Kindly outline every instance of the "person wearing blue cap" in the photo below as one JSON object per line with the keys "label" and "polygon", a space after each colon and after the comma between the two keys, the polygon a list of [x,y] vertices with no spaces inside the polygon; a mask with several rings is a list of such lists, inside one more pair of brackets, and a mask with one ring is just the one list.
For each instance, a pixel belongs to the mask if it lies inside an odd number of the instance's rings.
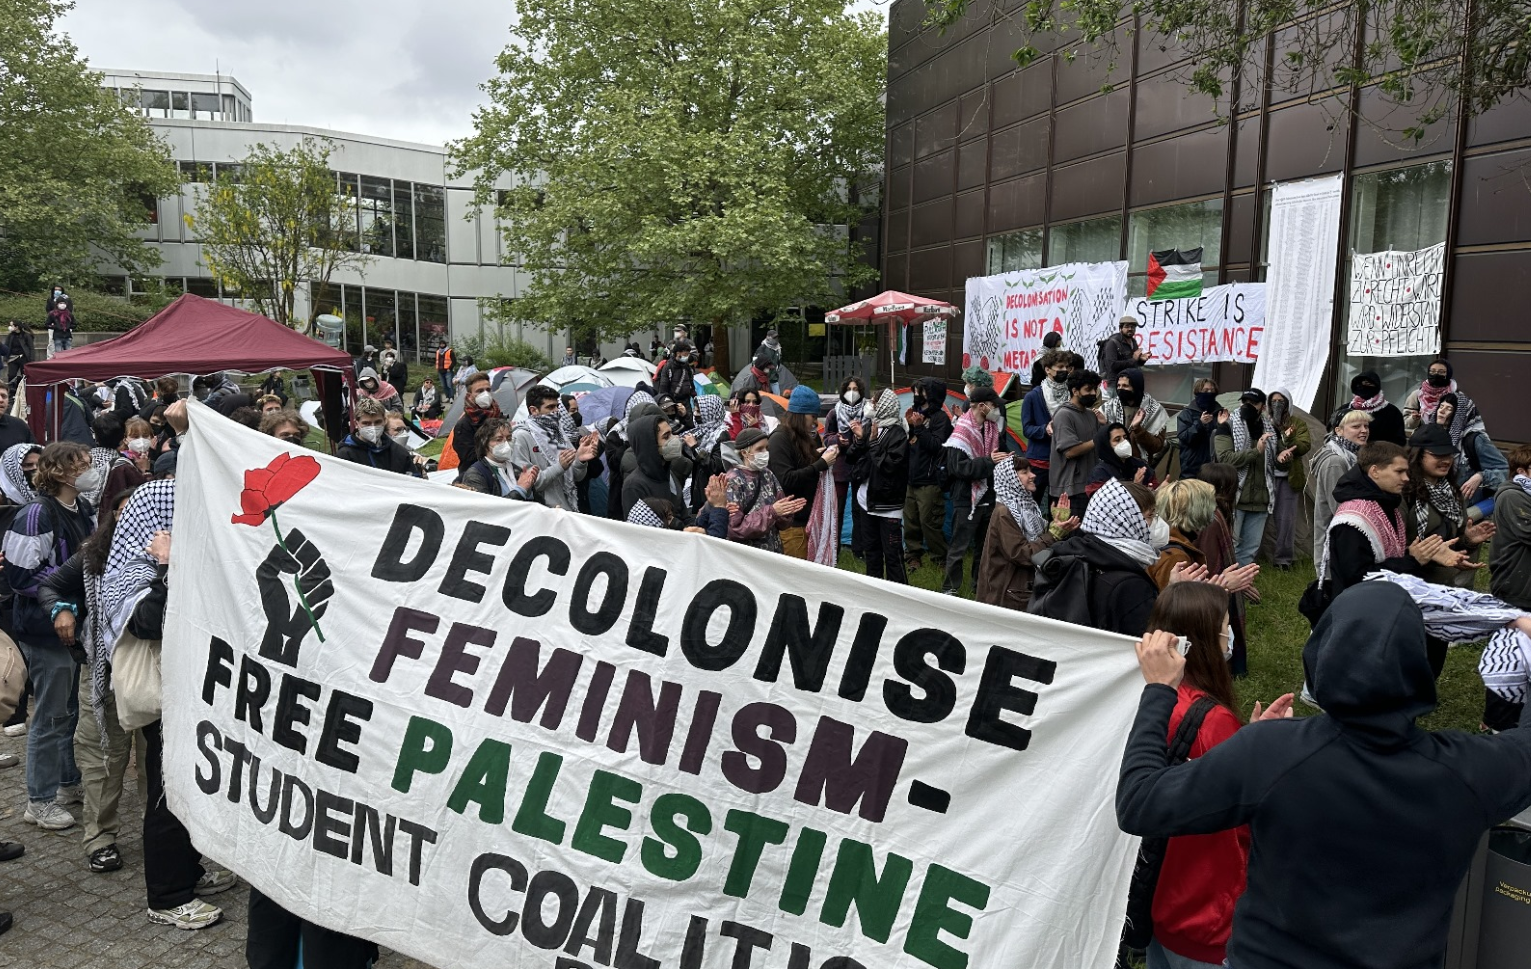
{"label": "person wearing blue cap", "polygon": [[791,393],[787,413],[771,436],[768,448],[770,456],[769,468],[776,477],[787,497],[802,498],[808,503],[779,531],[784,553],[802,559],[808,558],[807,525],[820,476],[833,465],[840,451],[837,446],[823,447],[818,429],[821,401],[819,394],[810,387],[800,384]]}

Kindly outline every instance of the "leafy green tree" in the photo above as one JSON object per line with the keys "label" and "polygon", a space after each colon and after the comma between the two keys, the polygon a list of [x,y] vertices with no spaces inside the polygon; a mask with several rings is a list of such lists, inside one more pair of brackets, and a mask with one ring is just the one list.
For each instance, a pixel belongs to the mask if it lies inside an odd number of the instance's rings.
{"label": "leafy green tree", "polygon": [[1052,49],[1070,61],[1081,54],[1119,59],[1117,45],[1141,30],[1153,46],[1178,51],[1191,65],[1180,73],[1186,84],[1226,105],[1230,79],[1237,70],[1258,81],[1268,42],[1274,39],[1276,56],[1269,81],[1279,89],[1307,94],[1337,112],[1358,112],[1360,89],[1374,85],[1380,104],[1362,120],[1407,142],[1420,142],[1442,119],[1476,115],[1525,90],[1531,77],[1531,20],[1523,0],[1263,0],[1137,0],[1125,5],[1116,0],[1028,0],[1023,4],[978,3],[968,0],[924,0],[928,23],[944,31],[968,15],[987,17],[1019,40],[1013,57],[1023,65]]}
{"label": "leafy green tree", "polygon": [[159,253],[136,235],[150,222],[155,198],[175,192],[180,180],[166,147],[155,138],[146,120],[126,108],[87,66],[67,36],[56,32],[55,23],[73,4],[59,0],[8,0],[0,6],[0,286],[19,290],[57,281],[84,281],[95,277],[103,257],[134,275],[159,264]]}
{"label": "leafy green tree", "polygon": [[[533,280],[504,310],[507,318],[615,338],[684,321],[725,325],[746,323],[756,312],[838,299],[838,294],[875,276],[841,227],[858,223],[867,209],[851,192],[852,181],[882,164],[886,38],[876,14],[849,15],[842,0],[718,0],[700,4],[684,0],[523,0],[496,75],[484,85],[490,102],[476,113],[474,135],[451,146],[459,175],[473,172],[479,204],[496,205],[507,252],[516,253]],[[510,173],[517,187],[496,194],[495,182]]]}
{"label": "leafy green tree", "polygon": [[236,289],[266,317],[293,326],[297,290],[310,282],[323,289],[338,268],[364,266],[373,258],[357,249],[357,220],[354,197],[338,192],[337,177],[327,164],[332,147],[328,141],[306,138],[288,151],[257,143],[239,165],[237,178],[221,178],[206,189],[206,194],[186,221],[201,241],[203,262],[224,287]]}

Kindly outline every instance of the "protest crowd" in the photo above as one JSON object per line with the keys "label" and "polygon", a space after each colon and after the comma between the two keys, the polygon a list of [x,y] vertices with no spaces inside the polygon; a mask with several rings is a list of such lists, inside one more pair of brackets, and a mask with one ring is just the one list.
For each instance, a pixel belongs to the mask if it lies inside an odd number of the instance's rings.
{"label": "protest crowd", "polygon": [[[1531,445],[1501,451],[1446,360],[1433,360],[1405,401],[1388,401],[1376,373],[1355,376],[1348,405],[1308,420],[1285,389],[1195,384],[1193,401],[1175,413],[1144,389],[1153,359],[1135,343],[1136,319],[1098,347],[1068,347],[1053,333],[1020,395],[1002,398],[991,373],[969,366],[959,387],[925,376],[906,395],[853,376],[825,395],[802,383],[784,389],[780,342],[770,333],[727,396],[697,390],[703,351],[683,334],[650,348],[659,367],[615,412],[587,422],[578,396],[535,382],[517,394],[524,414],[506,413],[494,375],[445,345],[415,388],[395,347],[365,348],[336,456],[360,465],[418,479],[422,505],[443,483],[495,498],[742,545],[900,584],[929,563],[941,569],[943,593],[1134,638],[1146,685],[1121,765],[1116,804],[1121,830],[1144,838],[1122,947],[1153,969],[1440,966],[1452,900],[1484,831],[1531,806],[1531,733],[1521,728],[1531,684]],[[114,649],[162,638],[173,544],[177,455],[189,423],[180,378],[78,382],[67,388],[58,439],[40,444],[10,406],[19,371],[0,398],[0,476],[5,628],[25,657],[28,680],[4,733],[25,738],[24,821],[43,830],[79,832],[80,864],[104,875],[124,868],[117,838],[142,823],[145,909],[149,920],[189,931],[215,925],[223,913],[209,898],[235,885],[236,876],[200,854],[163,796],[160,722],[125,729],[113,701]],[[1245,714],[1233,687],[1253,661],[1247,620],[1262,569],[1291,569],[1301,550],[1318,568],[1299,608],[1315,630],[1304,651],[1305,687]],[[252,890],[247,959],[257,969],[305,965],[341,969],[371,965],[376,945],[302,921]],[[219,414],[300,450],[316,439],[277,372],[255,390],[216,372],[193,376],[190,395]],[[1415,721],[1432,710],[1449,645],[1486,639],[1481,735],[1425,732]],[[409,442],[459,403],[438,468]],[[118,810],[129,765],[139,771],[145,816],[125,819]],[[1299,523],[1312,518],[1312,549],[1299,549]],[[0,860],[16,864],[25,847],[1,843]],[[66,319],[53,336],[59,353],[70,349]],[[1018,412],[1025,445],[1005,433]]]}

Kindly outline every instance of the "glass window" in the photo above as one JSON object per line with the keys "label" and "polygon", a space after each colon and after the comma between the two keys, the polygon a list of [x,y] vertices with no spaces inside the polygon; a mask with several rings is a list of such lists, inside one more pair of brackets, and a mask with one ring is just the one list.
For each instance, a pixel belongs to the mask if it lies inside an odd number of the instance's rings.
{"label": "glass window", "polygon": [[118,96],[124,105],[133,110],[142,110],[141,98],[138,89],[124,88],[117,91]]}
{"label": "glass window", "polygon": [[219,288],[216,280],[203,277],[191,277],[186,280],[186,292],[209,299],[219,299]]}
{"label": "glass window", "polygon": [[354,251],[359,251],[359,245],[356,234],[358,220],[355,208],[359,176],[353,173],[337,173],[337,191],[340,196],[347,200],[344,207],[350,209],[352,225],[349,237],[346,241],[346,247]]}
{"label": "glass window", "polygon": [[405,259],[416,259],[413,208],[413,183],[397,180],[393,184],[393,206],[395,218],[395,236],[397,257]]}
{"label": "glass window", "polygon": [[190,96],[192,119],[215,120],[220,110],[220,98],[215,94],[192,92]]}
{"label": "glass window", "polygon": [[392,337],[398,346],[396,310],[396,295],[394,291],[365,287],[363,293],[367,341],[380,349],[384,337]]}
{"label": "glass window", "polygon": [[390,257],[394,256],[394,219],[391,183],[386,179],[362,176],[360,180],[359,214],[359,226],[363,252]]}
{"label": "glass window", "polygon": [[358,356],[366,343],[371,342],[365,331],[364,306],[361,286],[345,285],[342,288],[342,316],[345,322],[345,338],[344,349]]}
{"label": "glass window", "polygon": [[449,341],[448,308],[448,300],[444,297],[425,294],[418,294],[418,315],[419,341],[423,354],[433,355],[436,349]]}
{"label": "glass window", "polygon": [[1121,216],[1110,216],[1053,226],[1049,229],[1047,265],[1054,266],[1070,263],[1115,261],[1120,258]]}
{"label": "glass window", "polygon": [[[1354,176],[1351,189],[1350,228],[1350,254],[1389,251],[1414,251],[1445,241],[1451,185],[1451,161],[1441,161]],[[1346,297],[1341,301],[1339,369],[1332,403],[1336,406],[1350,399],[1349,381],[1359,372],[1374,371],[1380,375],[1387,398],[1401,408],[1406,396],[1423,381],[1431,355],[1400,357],[1350,357],[1342,339],[1348,328],[1349,303]],[[1345,275],[1347,290],[1350,259],[1346,258]]]}
{"label": "glass window", "polygon": [[310,283],[310,319],[324,314],[342,316],[342,303],[343,295],[339,285],[331,283],[322,287],[317,283]]}
{"label": "glass window", "polygon": [[[1128,299],[1145,295],[1147,262],[1150,252],[1171,249],[1188,250],[1202,247],[1203,287],[1211,287],[1218,283],[1222,226],[1222,198],[1132,212],[1129,217],[1127,259],[1129,264]],[[1162,402],[1183,404],[1190,401],[1194,380],[1211,375],[1212,368],[1209,363],[1146,368],[1147,391]]]}
{"label": "glass window", "polygon": [[[414,187],[415,245],[415,258],[438,263],[447,263],[444,190],[437,186],[416,183]],[[440,318],[445,321],[446,317],[444,308]],[[423,317],[424,307],[422,303],[421,312]]]}
{"label": "glass window", "polygon": [[171,116],[180,119],[185,119],[190,117],[189,105],[189,95],[185,92],[177,91],[171,93]]}
{"label": "glass window", "polygon": [[1042,264],[1043,229],[1037,228],[1024,230],[988,239],[987,245],[987,275],[1019,270],[1040,268]]}
{"label": "glass window", "polygon": [[[417,325],[416,302],[416,294],[401,291],[397,295],[397,335],[399,348],[405,356],[419,362],[420,358],[418,350],[419,345]],[[398,388],[402,393],[407,388]]]}
{"label": "glass window", "polygon": [[235,99],[233,95],[225,94],[222,97],[222,109],[224,117],[223,120],[234,120],[236,116]]}
{"label": "glass window", "polygon": [[162,118],[169,117],[170,105],[170,96],[168,91],[158,90],[142,90],[140,97],[141,106],[148,116]]}
{"label": "glass window", "polygon": [[98,284],[100,291],[111,295],[126,296],[128,291],[127,286],[127,277],[120,275],[100,277]]}
{"label": "glass window", "polygon": [[220,162],[215,164],[214,175],[215,180],[238,183],[242,172],[242,165],[236,163]]}
{"label": "glass window", "polygon": [[178,163],[180,173],[187,181],[195,183],[209,183],[213,180],[212,167],[211,163],[207,163],[192,161],[182,161]]}

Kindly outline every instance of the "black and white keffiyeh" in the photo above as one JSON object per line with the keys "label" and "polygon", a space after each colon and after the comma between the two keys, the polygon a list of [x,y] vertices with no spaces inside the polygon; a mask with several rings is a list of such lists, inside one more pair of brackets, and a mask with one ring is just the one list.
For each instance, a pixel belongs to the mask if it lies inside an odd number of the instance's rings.
{"label": "black and white keffiyeh", "polygon": [[1031,494],[1020,481],[1013,461],[1006,460],[996,463],[993,476],[996,502],[1008,509],[1028,541],[1036,541],[1046,528],[1046,520]]}
{"label": "black and white keffiyeh", "polygon": [[697,438],[697,453],[709,454],[720,439],[727,433],[727,416],[725,406],[721,397],[708,394],[697,397],[695,401],[695,426],[691,433]]}
{"label": "black and white keffiyeh", "polygon": [[[558,462],[560,452],[575,447],[577,428],[572,415],[560,398],[555,414],[529,416],[523,424],[539,449],[548,454],[553,462]],[[564,507],[573,509],[578,507],[577,485],[571,466],[561,477],[561,484],[565,499]]]}
{"label": "black and white keffiyeh", "polygon": [[1531,478],[1524,475],[1515,475],[1511,481],[1528,494],[1531,494]]}
{"label": "black and white keffiyeh", "polygon": [[157,532],[172,530],[175,498],[175,480],[168,479],[148,483],[137,489],[119,514],[102,582],[102,605],[109,624],[104,645],[105,661],[110,662],[110,652],[123,633],[134,608],[157,574],[157,562],[145,551]]}
{"label": "black and white keffiyeh", "polygon": [[628,435],[628,424],[636,408],[643,404],[652,404],[657,406],[656,400],[649,392],[642,390],[635,390],[628,399],[624,409],[623,418],[614,428],[620,439],[625,442],[629,440]]}
{"label": "black and white keffiyeh", "polygon": [[19,505],[24,505],[36,500],[38,495],[28,482],[22,468],[22,464],[26,456],[33,451],[42,449],[37,445],[32,443],[20,443],[6,449],[0,457],[0,491],[13,502]]}
{"label": "black and white keffiyeh", "polygon": [[663,529],[667,528],[666,524],[646,502],[642,500],[635,502],[628,515],[626,521],[630,524]]}
{"label": "black and white keffiyeh", "polygon": [[[1150,434],[1159,434],[1168,423],[1167,413],[1161,404],[1150,395],[1143,393],[1138,408],[1143,414],[1142,427]],[[1119,397],[1109,397],[1102,400],[1101,409],[1108,423],[1121,423],[1125,428],[1129,426],[1125,411],[1125,407]]]}
{"label": "black and white keffiyeh", "polygon": [[[1262,463],[1267,492],[1267,512],[1273,511],[1276,493],[1274,471],[1280,438],[1268,416],[1261,414],[1263,433],[1268,436]],[[1232,436],[1234,452],[1250,451],[1257,442],[1251,438],[1251,431],[1241,412],[1230,417],[1227,424]],[[1239,488],[1241,495],[1250,469],[1241,467],[1237,471]]]}
{"label": "black and white keffiyeh", "polygon": [[1508,702],[1524,704],[1531,698],[1531,638],[1513,627],[1502,627],[1491,636],[1480,658],[1478,670],[1486,688]]}
{"label": "black and white keffiyeh", "polygon": [[1435,479],[1425,479],[1425,500],[1414,502],[1414,513],[1419,534],[1424,534],[1428,528],[1430,507],[1434,507],[1442,517],[1453,522],[1460,529],[1465,520],[1465,513],[1459,493],[1453,486],[1449,478]]}
{"label": "black and white keffiyeh", "polygon": [[1526,615],[1526,613],[1487,593],[1429,582],[1414,576],[1387,571],[1378,571],[1366,574],[1365,581],[1386,581],[1401,587],[1419,607],[1427,632],[1431,635],[1452,644],[1476,642]]}
{"label": "black and white keffiyeh", "polygon": [[1107,481],[1090,499],[1081,529],[1120,551],[1145,568],[1157,561],[1159,554],[1151,543],[1150,531],[1142,510],[1122,482],[1114,478]]}

